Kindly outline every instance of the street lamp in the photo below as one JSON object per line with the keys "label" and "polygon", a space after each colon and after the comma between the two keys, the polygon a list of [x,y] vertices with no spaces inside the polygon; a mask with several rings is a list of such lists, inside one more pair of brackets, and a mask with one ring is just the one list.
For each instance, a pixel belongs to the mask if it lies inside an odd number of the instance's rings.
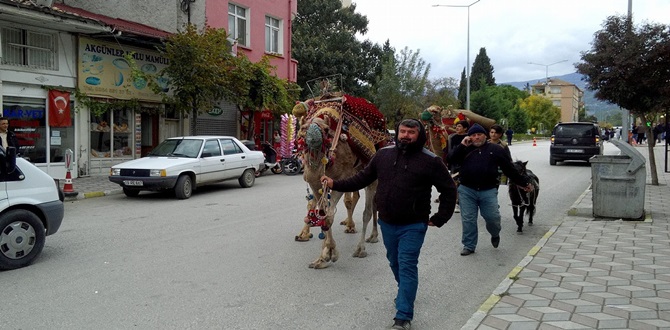
{"label": "street lamp", "polygon": [[433,5],[433,7],[452,7],[467,8],[467,58],[466,75],[467,79],[466,94],[466,110],[470,110],[470,7],[482,0],[477,0],[468,5]]}
{"label": "street lamp", "polygon": [[545,66],[546,72],[545,71],[546,79],[546,83],[547,87],[549,83],[548,74],[548,70],[549,66],[550,66],[568,61],[567,59],[565,60],[563,60],[549,64],[542,64],[530,62],[527,63],[529,64],[536,65]]}

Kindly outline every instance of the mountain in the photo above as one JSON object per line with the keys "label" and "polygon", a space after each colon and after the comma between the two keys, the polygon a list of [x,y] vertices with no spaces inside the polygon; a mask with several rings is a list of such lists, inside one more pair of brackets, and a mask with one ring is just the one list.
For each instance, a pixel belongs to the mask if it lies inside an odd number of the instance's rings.
{"label": "mountain", "polygon": [[[584,101],[587,113],[587,115],[595,115],[599,121],[604,121],[613,114],[620,111],[619,106],[608,102],[599,100],[595,98],[595,92],[586,89],[586,82],[582,79],[583,75],[576,73],[571,73],[566,75],[550,77],[559,79],[573,84],[580,88],[584,93]],[[525,81],[499,83],[501,84],[510,85],[521,89],[525,89],[527,84],[532,85],[545,80],[547,78],[541,78]]]}

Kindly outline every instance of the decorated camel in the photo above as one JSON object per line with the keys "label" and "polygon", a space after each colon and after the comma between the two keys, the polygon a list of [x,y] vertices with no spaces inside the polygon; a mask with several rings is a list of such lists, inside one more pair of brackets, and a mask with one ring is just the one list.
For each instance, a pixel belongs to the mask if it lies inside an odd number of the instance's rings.
{"label": "decorated camel", "polygon": [[423,111],[420,115],[420,117],[429,135],[428,140],[428,146],[431,151],[444,160],[444,150],[447,146],[450,135],[455,133],[454,127],[460,120],[467,120],[470,124],[477,123],[481,125],[488,131],[493,124],[495,124],[495,120],[481,116],[471,111],[462,109],[454,109],[451,105],[445,109],[436,105],[432,105]]}
{"label": "decorated camel", "polygon": [[[319,257],[310,263],[309,267],[319,269],[328,267],[330,263],[338,260],[339,256],[331,230],[337,205],[343,193],[325,188],[319,180],[323,174],[337,180],[353,176],[369,162],[378,147],[388,139],[383,116],[373,104],[364,99],[337,93],[326,93],[320,97],[298,103],[293,110],[293,115],[297,117],[300,123],[297,141],[298,149],[302,156],[304,167],[304,178],[313,193],[308,195],[308,211],[302,231],[296,237],[297,241],[309,240],[311,227],[320,227],[325,235]],[[376,190],[376,182],[365,189],[365,209],[363,213],[363,226],[359,242],[352,256],[362,258],[367,256],[365,249],[365,241],[372,243],[378,242],[377,216],[373,201]],[[348,216],[343,223],[346,227],[345,232],[356,232],[352,216],[354,208],[360,197],[357,191],[344,201]],[[368,223],[373,218],[373,228],[369,239],[365,239]]]}

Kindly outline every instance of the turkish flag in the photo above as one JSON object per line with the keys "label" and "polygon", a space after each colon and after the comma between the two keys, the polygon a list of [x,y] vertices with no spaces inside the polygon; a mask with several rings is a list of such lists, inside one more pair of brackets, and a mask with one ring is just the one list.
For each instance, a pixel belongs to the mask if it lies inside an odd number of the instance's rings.
{"label": "turkish flag", "polygon": [[71,112],[70,101],[70,93],[54,90],[50,90],[48,95],[49,119],[49,126],[54,127],[68,127],[72,126]]}

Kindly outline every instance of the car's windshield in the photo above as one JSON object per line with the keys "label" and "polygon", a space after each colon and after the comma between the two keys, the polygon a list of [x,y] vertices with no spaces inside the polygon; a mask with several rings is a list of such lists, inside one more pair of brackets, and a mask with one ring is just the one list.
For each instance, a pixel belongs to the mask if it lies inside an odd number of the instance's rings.
{"label": "car's windshield", "polygon": [[594,126],[590,125],[561,125],[556,128],[555,137],[593,137],[594,135],[593,130],[594,132]]}
{"label": "car's windshield", "polygon": [[157,146],[148,156],[163,156],[176,157],[197,158],[200,151],[201,147],[203,141],[198,139],[170,139],[166,140]]}

